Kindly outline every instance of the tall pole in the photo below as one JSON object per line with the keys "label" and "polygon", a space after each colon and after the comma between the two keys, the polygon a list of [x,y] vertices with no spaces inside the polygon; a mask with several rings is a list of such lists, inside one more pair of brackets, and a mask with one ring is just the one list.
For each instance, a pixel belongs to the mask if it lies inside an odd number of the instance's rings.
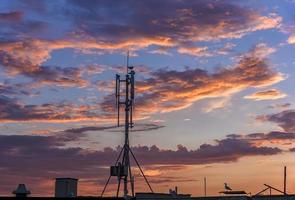
{"label": "tall pole", "polygon": [[206,177],[204,177],[204,195],[206,198],[207,194],[207,188],[206,181]]}
{"label": "tall pole", "polygon": [[[130,165],[129,158],[129,125],[130,127],[129,120],[129,108],[130,104],[129,99],[129,76],[127,73],[126,78],[126,82],[125,99],[125,135],[124,152],[124,165],[128,170],[129,168],[129,163]],[[127,176],[124,177],[124,195],[125,199],[127,198],[128,194],[128,173]]]}
{"label": "tall pole", "polygon": [[287,194],[286,191],[286,184],[287,174],[287,170],[285,165],[284,168],[284,194],[286,195]]}
{"label": "tall pole", "polygon": [[[139,164],[131,150],[129,144],[129,129],[133,127],[133,122],[132,113],[134,104],[135,84],[134,78],[135,74],[133,67],[129,66],[129,52],[128,50],[127,59],[127,73],[125,79],[121,79],[119,74],[116,75],[116,102],[118,119],[117,122],[118,126],[120,126],[120,106],[124,104],[125,110],[125,122],[124,141],[124,145],[114,166],[110,166],[110,176],[106,183],[106,184],[101,194],[101,198],[102,197],[110,180],[111,176],[117,177],[118,181],[117,194],[116,196],[118,197],[120,189],[121,180],[123,180],[123,187],[124,198],[127,199],[129,198],[128,193],[129,193],[128,188],[128,184],[130,181],[131,191],[132,197],[134,197],[134,178],[132,175],[129,152],[131,154],[137,165],[140,171],[151,191],[153,194],[153,191],[150,185]],[[123,84],[125,81],[125,98],[122,102],[120,96],[121,98],[120,91],[121,93],[120,85],[121,81]],[[120,158],[122,159],[119,163]],[[121,153],[123,154],[121,158]]]}

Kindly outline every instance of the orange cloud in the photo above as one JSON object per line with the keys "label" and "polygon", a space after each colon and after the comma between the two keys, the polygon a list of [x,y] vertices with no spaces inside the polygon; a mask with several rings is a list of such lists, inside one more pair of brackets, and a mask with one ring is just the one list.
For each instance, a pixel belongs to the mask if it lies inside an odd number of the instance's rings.
{"label": "orange cloud", "polygon": [[[212,2],[210,7],[201,2],[197,2],[181,3],[173,1],[174,2],[163,2],[159,3],[161,10],[154,9],[155,5],[148,2],[142,2],[137,5],[129,5],[136,7],[133,9],[141,9],[141,5],[154,11],[155,15],[147,16],[140,12],[132,13],[132,19],[137,19],[136,23],[128,18],[122,16],[121,20],[125,23],[103,24],[98,25],[99,31],[92,32],[97,27],[93,27],[93,19],[79,12],[81,7],[86,13],[89,12],[100,17],[101,13],[92,12],[94,6],[104,6],[96,3],[87,4],[83,5],[74,3],[72,5],[78,9],[72,16],[70,10],[66,15],[73,24],[72,30],[67,39],[57,39],[53,40],[45,39],[37,39],[29,35],[25,37],[22,35],[11,41],[0,43],[0,62],[10,74],[21,74],[33,77],[39,76],[44,70],[41,66],[44,62],[51,58],[52,51],[68,48],[78,49],[83,51],[92,50],[111,51],[126,49],[133,51],[146,48],[153,45],[159,48],[153,52],[169,53],[163,49],[174,47],[179,48],[177,52],[197,56],[211,56],[213,52],[208,52],[206,47],[192,47],[192,42],[207,41],[213,41],[228,38],[239,38],[251,32],[261,30],[276,28],[280,25],[281,17],[274,14],[267,16],[263,16],[252,10],[233,4],[226,2]],[[10,13],[1,13],[0,17],[7,19],[21,18],[22,12],[12,12]],[[65,85],[76,85],[85,83],[72,83],[67,79]],[[38,78],[45,83],[54,82],[54,80]],[[56,83],[61,84],[62,78],[56,81]],[[107,4],[104,9],[110,9]],[[123,5],[117,4],[118,9]],[[122,26],[122,24],[128,24],[128,26]],[[14,30],[18,33],[22,30]],[[220,54],[224,53],[221,49]]]}
{"label": "orange cloud", "polygon": [[182,54],[185,54],[195,56],[208,57],[212,56],[212,52],[211,54],[208,50],[208,47],[179,47],[177,51]]}
{"label": "orange cloud", "polygon": [[[204,70],[198,69],[188,69],[181,71],[162,69],[152,72],[142,69],[149,77],[144,80],[136,81],[136,87],[137,99],[134,119],[142,119],[147,118],[156,113],[170,112],[187,108],[195,102],[205,98],[228,97],[245,89],[251,87],[262,87],[271,85],[285,79],[284,75],[273,70],[264,57],[275,50],[269,48],[264,44],[259,44],[250,51],[238,57],[235,64],[231,67],[226,68],[222,68],[211,74]],[[72,103],[60,104],[24,105],[15,101],[7,101],[7,99],[2,99],[1,116],[1,121],[37,121],[62,122],[87,120],[96,121],[115,121],[116,116],[113,95],[109,95],[104,98],[102,103],[85,106],[79,106]],[[45,66],[37,68],[31,68],[29,72],[24,72],[32,76],[38,74],[35,78],[40,81],[40,83],[53,81],[62,84],[76,84],[81,85],[86,84],[80,79],[83,69],[66,69],[52,68],[48,72]],[[109,88],[109,84],[101,83],[101,81],[99,86]],[[15,54],[25,61],[26,57],[22,58],[23,54]],[[93,68],[89,68],[89,73],[93,73]],[[41,56],[43,61],[47,56]],[[35,61],[38,65],[41,61]],[[43,79],[37,79],[37,77],[43,77]],[[102,72],[100,70],[94,72]]]}
{"label": "orange cloud", "polygon": [[86,80],[83,80],[82,75],[85,69],[68,68],[64,69],[57,67],[47,66],[43,66],[44,62],[51,58],[52,51],[66,48],[81,49],[91,49],[112,50],[129,48],[131,50],[146,47],[153,44],[167,46],[174,45],[169,38],[157,37],[153,38],[133,40],[123,41],[119,43],[114,43],[98,42],[94,39],[84,40],[51,40],[29,39],[24,41],[14,42],[4,42],[0,43],[0,62],[5,68],[5,70],[10,76],[20,74],[33,78],[36,82],[36,85],[48,84],[53,83],[64,86],[75,86],[84,87],[88,84]]}
{"label": "orange cloud", "polygon": [[294,44],[295,42],[295,35],[291,35],[288,39],[287,42],[290,44]]}
{"label": "orange cloud", "polygon": [[[269,53],[273,52],[273,49],[267,47],[263,44],[259,44],[250,51],[240,56],[238,61],[231,67],[227,68],[223,68],[214,73],[210,74],[207,71],[199,69],[187,69],[184,71],[179,71],[163,69],[151,73],[151,77],[142,81],[137,81],[136,86],[137,88],[136,111],[138,115],[147,117],[154,113],[169,112],[184,109],[190,106],[195,102],[205,98],[228,97],[245,89],[251,87],[256,88],[268,86],[279,82],[287,78],[282,74],[273,70],[265,58]],[[110,101],[111,96],[106,98],[102,105],[103,110],[109,112],[114,111],[112,101]],[[266,51],[262,53],[262,50],[268,50]]]}
{"label": "orange cloud", "polygon": [[243,97],[246,99],[252,99],[256,101],[265,100],[272,100],[284,98],[288,95],[276,89],[268,89],[270,90],[260,91]]}

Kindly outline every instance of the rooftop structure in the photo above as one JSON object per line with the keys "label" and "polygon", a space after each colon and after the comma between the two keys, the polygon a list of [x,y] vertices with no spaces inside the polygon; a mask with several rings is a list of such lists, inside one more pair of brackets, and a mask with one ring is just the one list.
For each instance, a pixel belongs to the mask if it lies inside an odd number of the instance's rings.
{"label": "rooftop structure", "polygon": [[55,185],[55,197],[77,197],[77,191],[78,179],[74,178],[56,178]]}
{"label": "rooftop structure", "polygon": [[32,193],[28,190],[26,188],[25,184],[19,184],[17,188],[17,189],[12,192],[16,197],[28,197],[26,196]]}

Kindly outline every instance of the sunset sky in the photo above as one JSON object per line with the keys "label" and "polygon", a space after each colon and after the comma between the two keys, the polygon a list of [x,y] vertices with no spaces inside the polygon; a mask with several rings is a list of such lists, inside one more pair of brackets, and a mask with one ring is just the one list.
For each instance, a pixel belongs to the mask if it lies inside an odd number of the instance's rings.
{"label": "sunset sky", "polygon": [[[59,177],[74,177],[79,179],[79,195],[99,195],[109,174],[109,166],[113,164],[123,142],[123,127],[116,127],[114,88],[115,73],[124,74],[126,70],[126,51],[130,51],[130,65],[134,66],[136,75],[135,125],[130,135],[130,143],[155,192],[165,192],[177,185],[180,192],[203,196],[203,177],[207,178],[207,195],[218,195],[226,181],[233,189],[255,194],[264,188],[264,183],[283,190],[283,167],[288,166],[287,193],[295,193],[295,70],[295,0],[250,0],[246,1],[190,0],[84,0],[0,0],[0,195],[10,195],[19,183],[25,183],[34,196],[52,196],[54,192],[54,178]],[[134,168],[137,191],[149,191],[138,171]],[[113,196],[116,181],[114,177],[106,193]]]}

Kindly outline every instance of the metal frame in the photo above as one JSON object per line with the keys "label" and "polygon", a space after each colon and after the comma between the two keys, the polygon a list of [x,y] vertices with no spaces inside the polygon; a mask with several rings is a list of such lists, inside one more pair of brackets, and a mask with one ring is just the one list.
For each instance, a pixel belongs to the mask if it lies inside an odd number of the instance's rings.
{"label": "metal frame", "polygon": [[[113,167],[123,167],[128,170],[127,174],[122,175],[120,172],[117,176],[118,182],[116,197],[120,196],[119,194],[121,183],[122,179],[124,183],[124,198],[128,200],[128,182],[130,183],[131,193],[132,197],[134,197],[134,178],[132,175],[130,160],[130,154],[131,154],[147,184],[151,192],[153,193],[153,190],[146,177],[136,158],[131,149],[129,145],[129,129],[134,126],[133,120],[133,116],[132,116],[134,108],[135,86],[135,72],[132,66],[129,66],[129,51],[127,57],[127,72],[125,76],[125,79],[121,79],[120,75],[116,74],[116,84],[115,93],[117,112],[117,126],[120,127],[120,109],[122,104],[125,108],[125,134],[124,145]],[[101,194],[102,198],[111,178],[112,174],[111,173]],[[125,83],[125,95],[121,95],[121,83]],[[121,100],[121,96],[125,97],[123,102]],[[121,162],[118,161],[121,159]]]}
{"label": "metal frame", "polygon": [[287,193],[271,186],[267,184],[265,184],[263,185],[267,187],[254,195],[255,196],[256,196],[260,195],[266,191],[269,190],[269,195],[272,195],[272,190],[274,190],[282,194],[287,195]]}

